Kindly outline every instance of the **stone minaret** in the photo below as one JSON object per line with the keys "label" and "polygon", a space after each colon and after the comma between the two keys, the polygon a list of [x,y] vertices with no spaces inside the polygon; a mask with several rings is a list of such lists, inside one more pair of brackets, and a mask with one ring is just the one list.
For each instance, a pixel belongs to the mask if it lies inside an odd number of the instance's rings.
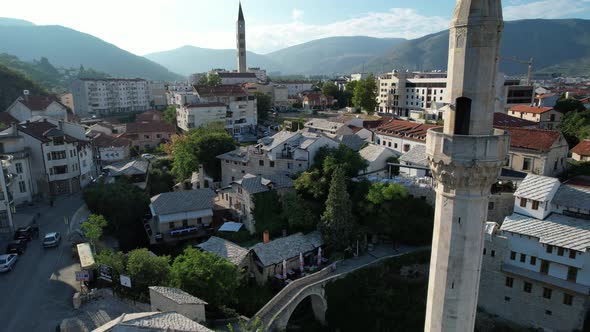
{"label": "stone minaret", "polygon": [[240,1],[239,8],[238,19],[236,25],[237,59],[238,65],[238,69],[237,67],[239,73],[244,73],[247,71],[246,60],[246,51],[245,28],[245,22],[242,10],[241,3]]}
{"label": "stone minaret", "polygon": [[475,320],[484,237],[484,228],[491,185],[496,181],[505,159],[510,138],[502,131],[493,129],[493,118],[497,65],[503,20],[500,0],[458,0],[450,29],[447,93],[448,108],[446,113],[444,129],[430,129],[427,136],[427,156],[435,182],[436,202],[425,326],[425,331],[431,332],[446,331],[473,331]]}

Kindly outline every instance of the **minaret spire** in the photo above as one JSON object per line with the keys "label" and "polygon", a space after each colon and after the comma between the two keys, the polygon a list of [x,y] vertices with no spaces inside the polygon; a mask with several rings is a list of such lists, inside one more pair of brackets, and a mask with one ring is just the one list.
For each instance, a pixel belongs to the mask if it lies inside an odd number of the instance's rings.
{"label": "minaret spire", "polygon": [[501,32],[503,26],[501,0],[457,0],[450,31],[447,90],[447,100],[450,104],[445,117],[444,130],[440,128],[428,130],[426,151],[435,184],[436,200],[425,325],[425,332],[472,332],[474,328],[483,248],[484,230],[491,186],[497,180],[508,149],[509,137],[504,131],[493,129],[493,120],[496,74]]}
{"label": "minaret spire", "polygon": [[242,9],[241,2],[239,4],[238,19],[236,23],[236,30],[237,64],[237,69],[239,73],[244,73],[247,71],[246,58],[246,50],[245,27],[245,22]]}

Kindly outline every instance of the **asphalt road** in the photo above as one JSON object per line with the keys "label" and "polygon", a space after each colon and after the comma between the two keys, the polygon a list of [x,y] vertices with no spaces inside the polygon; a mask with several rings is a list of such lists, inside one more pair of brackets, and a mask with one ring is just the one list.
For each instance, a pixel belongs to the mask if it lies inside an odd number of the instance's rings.
{"label": "asphalt road", "polygon": [[[55,331],[55,328],[63,319],[73,315],[72,296],[76,290],[75,271],[79,269],[78,261],[72,258],[71,247],[67,240],[68,228],[64,221],[64,215],[70,219],[83,202],[80,195],[74,195],[60,198],[55,202],[54,207],[49,207],[46,203],[24,209],[28,213],[40,212],[41,216],[38,222],[40,231],[39,239],[34,239],[28,243],[26,252],[20,256],[13,271],[0,274],[0,331]],[[58,231],[63,235],[60,247],[44,249],[41,244],[42,238],[46,232]],[[0,251],[4,252],[5,248],[3,244]]]}

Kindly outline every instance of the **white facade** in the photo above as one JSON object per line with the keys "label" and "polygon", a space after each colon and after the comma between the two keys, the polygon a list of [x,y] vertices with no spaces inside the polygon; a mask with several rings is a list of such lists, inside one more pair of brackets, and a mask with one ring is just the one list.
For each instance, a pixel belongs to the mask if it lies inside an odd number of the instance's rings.
{"label": "white facade", "polygon": [[76,112],[78,116],[99,115],[103,115],[121,112],[136,112],[148,110],[150,106],[150,90],[147,81],[142,79],[116,79],[80,79],[73,82],[72,91]]}
{"label": "white facade", "polygon": [[288,96],[295,96],[302,92],[311,90],[313,86],[313,83],[304,81],[277,81],[276,83],[287,87]]}
{"label": "white facade", "polygon": [[247,71],[256,75],[256,77],[259,81],[266,82],[267,80],[267,73],[265,69],[262,69],[258,67],[249,67]]}
{"label": "white facade", "polygon": [[436,110],[440,108],[445,102],[445,98],[447,91],[447,74],[444,72],[404,72],[394,71],[379,77],[378,88],[378,111],[384,113],[389,113],[401,116],[409,117],[411,111],[420,111],[431,110],[427,113],[432,114],[434,119],[441,118]]}
{"label": "white facade", "polygon": [[185,131],[195,128],[205,127],[209,124],[217,122],[225,123],[226,121],[228,108],[225,104],[219,103],[204,103],[200,104],[187,104],[177,109],[176,120],[177,118],[177,126]]}
{"label": "white facade", "polygon": [[10,105],[6,111],[20,122],[28,120],[34,117],[46,117],[61,121],[67,121],[68,114],[65,106],[49,97],[35,96],[23,96],[25,97],[20,97],[11,105]]}

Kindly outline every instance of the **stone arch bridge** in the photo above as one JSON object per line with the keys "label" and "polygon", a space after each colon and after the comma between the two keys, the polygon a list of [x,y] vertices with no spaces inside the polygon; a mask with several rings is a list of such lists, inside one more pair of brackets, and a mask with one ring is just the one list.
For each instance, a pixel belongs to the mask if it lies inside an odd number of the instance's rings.
{"label": "stone arch bridge", "polygon": [[388,252],[386,255],[376,256],[368,254],[358,258],[345,260],[336,262],[336,268],[329,266],[315,273],[296,280],[287,285],[253,316],[260,318],[264,325],[266,331],[280,331],[285,330],[287,326],[292,314],[300,303],[307,298],[310,297],[313,312],[316,319],[323,324],[326,322],[325,317],[327,309],[327,301],[325,295],[325,285],[329,282],[345,277],[349,273],[380,262],[386,259],[407,254],[407,253],[425,249],[427,248],[400,248],[399,252],[394,253]]}

